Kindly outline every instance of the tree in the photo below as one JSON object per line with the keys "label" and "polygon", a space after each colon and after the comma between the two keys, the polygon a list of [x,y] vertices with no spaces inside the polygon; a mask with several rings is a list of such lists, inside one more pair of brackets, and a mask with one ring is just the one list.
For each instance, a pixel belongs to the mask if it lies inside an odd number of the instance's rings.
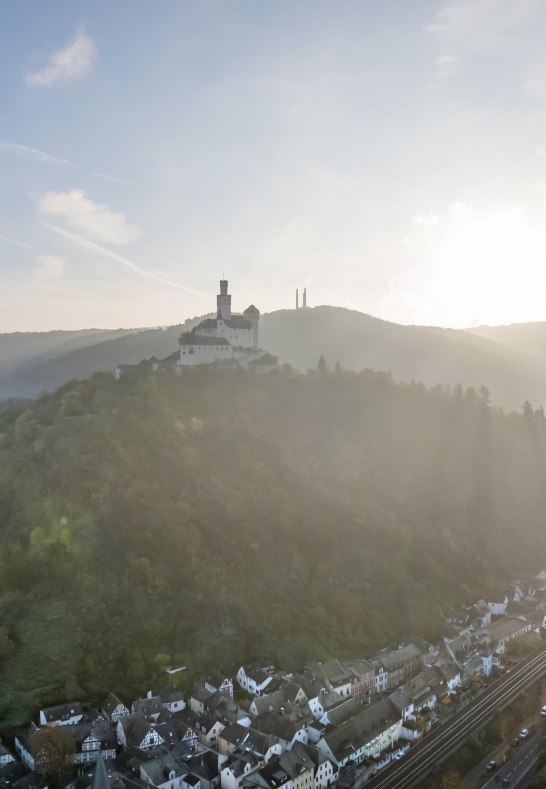
{"label": "tree", "polygon": [[440,784],[440,789],[465,789],[465,783],[460,774],[456,771],[451,771],[442,777]]}
{"label": "tree", "polygon": [[52,726],[43,727],[37,730],[32,737],[30,750],[35,762],[36,769],[53,783],[73,767],[74,762],[75,748],[73,739],[63,726]]}
{"label": "tree", "polygon": [[318,361],[317,365],[317,369],[319,373],[324,374],[328,372],[328,368],[325,359],[323,355],[321,355]]}
{"label": "tree", "polygon": [[486,386],[482,385],[479,389],[479,393],[480,401],[484,406],[489,406],[491,402],[491,397],[490,390]]}
{"label": "tree", "polygon": [[534,416],[533,408],[531,404],[527,399],[523,404],[522,409],[524,417],[528,420],[531,421],[533,420],[533,414]]}

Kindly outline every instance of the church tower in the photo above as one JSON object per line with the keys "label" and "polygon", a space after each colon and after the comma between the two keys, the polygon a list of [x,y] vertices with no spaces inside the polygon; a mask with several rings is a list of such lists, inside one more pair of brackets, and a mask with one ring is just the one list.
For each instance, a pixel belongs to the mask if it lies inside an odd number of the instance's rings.
{"label": "church tower", "polygon": [[223,279],[220,282],[220,294],[217,295],[217,314],[223,318],[221,319],[227,320],[231,318],[231,295],[228,294],[228,281]]}

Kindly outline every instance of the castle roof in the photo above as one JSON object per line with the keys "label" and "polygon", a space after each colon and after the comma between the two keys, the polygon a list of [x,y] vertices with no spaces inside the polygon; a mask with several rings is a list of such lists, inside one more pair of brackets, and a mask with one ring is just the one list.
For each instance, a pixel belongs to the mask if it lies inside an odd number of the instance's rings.
{"label": "castle roof", "polygon": [[183,333],[179,340],[180,345],[230,345],[229,341],[223,337],[215,337],[201,336],[191,333]]}
{"label": "castle roof", "polygon": [[252,304],[244,311],[243,315],[254,315],[252,316],[258,315],[259,317],[260,313],[259,310],[255,307],[256,306]]}

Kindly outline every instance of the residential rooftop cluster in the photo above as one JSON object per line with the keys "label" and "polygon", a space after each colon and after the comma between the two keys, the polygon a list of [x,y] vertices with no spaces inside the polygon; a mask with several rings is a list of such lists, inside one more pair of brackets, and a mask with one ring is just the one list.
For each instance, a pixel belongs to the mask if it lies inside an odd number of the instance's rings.
{"label": "residential rooftop cluster", "polygon": [[470,697],[475,677],[488,677],[497,666],[501,671],[509,643],[532,631],[541,632],[546,625],[546,570],[530,581],[519,582],[448,614],[445,634],[437,645],[420,640],[381,651],[372,658],[308,663],[300,672],[284,672],[272,666],[242,665],[231,676],[222,674],[207,677],[186,694],[167,685],[149,690],[144,697],[126,704],[112,692],[98,710],[75,701],[40,710],[38,720],[13,736],[13,752],[0,743],[0,786],[16,789],[45,789],[47,783],[32,744],[37,732],[46,727],[63,727],[73,740],[75,769],[81,775],[65,780],[66,789],[198,789],[260,787],[272,789],[323,789],[335,785],[342,787],[359,786],[393,760],[398,759],[437,721],[451,714]]}

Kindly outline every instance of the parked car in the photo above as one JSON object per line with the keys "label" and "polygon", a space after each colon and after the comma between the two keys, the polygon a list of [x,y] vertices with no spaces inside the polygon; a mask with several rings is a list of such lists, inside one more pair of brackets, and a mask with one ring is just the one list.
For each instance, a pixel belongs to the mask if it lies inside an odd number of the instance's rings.
{"label": "parked car", "polygon": [[542,716],[546,717],[546,705],[542,707],[540,712],[541,716]]}
{"label": "parked car", "polygon": [[492,760],[487,763],[486,768],[487,771],[491,771],[495,769],[497,765],[495,760]]}
{"label": "parked car", "polygon": [[528,737],[529,733],[529,731],[525,728],[520,731],[519,736],[520,739],[524,739]]}
{"label": "parked car", "polygon": [[402,759],[405,755],[405,753],[401,751],[399,751],[394,754],[394,760],[398,760]]}

